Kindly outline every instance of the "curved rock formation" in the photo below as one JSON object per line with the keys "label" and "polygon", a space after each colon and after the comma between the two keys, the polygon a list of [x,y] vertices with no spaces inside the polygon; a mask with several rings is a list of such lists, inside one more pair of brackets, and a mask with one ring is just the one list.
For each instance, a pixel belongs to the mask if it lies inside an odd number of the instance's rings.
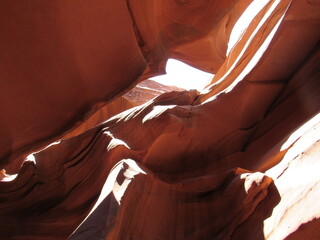
{"label": "curved rock formation", "polygon": [[[320,233],[317,227],[320,215],[319,196],[320,80],[320,2],[316,0],[217,1],[211,0],[170,0],[83,1],[32,2],[19,5],[14,1],[0,2],[9,12],[0,16],[7,25],[0,30],[5,37],[1,39],[4,56],[2,66],[2,119],[0,123],[2,166],[0,188],[0,239],[7,239],[210,239],[320,239]],[[141,85],[129,91],[136,83],[152,75],[162,73],[168,57],[175,57],[203,70],[216,73],[211,83],[203,92],[177,90],[162,93],[159,86],[155,86],[156,91],[142,90]],[[246,26],[236,21],[247,15],[252,19]],[[256,9],[259,2],[261,7],[255,13],[244,10]]]}

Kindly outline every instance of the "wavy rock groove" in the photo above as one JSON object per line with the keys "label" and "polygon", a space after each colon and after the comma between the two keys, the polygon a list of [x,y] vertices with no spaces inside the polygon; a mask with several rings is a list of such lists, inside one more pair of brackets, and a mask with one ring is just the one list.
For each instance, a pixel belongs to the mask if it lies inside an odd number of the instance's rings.
{"label": "wavy rock groove", "polygon": [[[17,240],[78,240],[97,239],[120,240],[281,240],[320,239],[319,221],[320,217],[320,144],[320,0],[226,0],[127,0],[31,1],[3,0],[0,4],[0,99],[0,239]],[[174,58],[213,75],[209,84],[200,91],[162,85],[149,78],[165,73],[165,66],[168,58]]]}

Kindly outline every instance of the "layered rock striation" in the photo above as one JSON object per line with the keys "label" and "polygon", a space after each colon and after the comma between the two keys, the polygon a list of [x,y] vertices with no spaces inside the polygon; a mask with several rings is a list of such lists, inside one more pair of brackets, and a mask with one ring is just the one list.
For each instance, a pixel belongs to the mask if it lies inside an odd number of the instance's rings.
{"label": "layered rock striation", "polygon": [[[1,51],[4,56],[1,61],[1,130],[0,233],[0,239],[164,239],[276,239],[319,239],[320,195],[319,163],[320,113],[320,2],[316,0],[216,1],[212,0],[184,1],[129,0],[125,1],[33,1],[21,4],[5,0],[0,3],[8,11],[0,16],[5,25],[1,30]],[[200,92],[160,86],[151,81],[141,82],[151,76],[163,73],[165,62],[170,57],[174,57],[201,69],[215,74],[210,84]],[[239,22],[246,17],[250,22]]]}

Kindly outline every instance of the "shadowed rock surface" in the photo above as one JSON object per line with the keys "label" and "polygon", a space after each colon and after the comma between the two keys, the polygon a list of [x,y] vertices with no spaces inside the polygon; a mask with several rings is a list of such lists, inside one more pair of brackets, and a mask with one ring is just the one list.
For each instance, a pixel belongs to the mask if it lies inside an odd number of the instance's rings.
{"label": "shadowed rock surface", "polygon": [[[213,0],[181,1],[132,0],[108,1],[25,1],[5,0],[0,3],[2,25],[0,43],[1,57],[0,152],[1,161],[0,184],[0,239],[30,239],[34,240],[61,239],[205,239],[262,239],[319,239],[320,197],[320,44],[320,0],[217,1]],[[145,79],[164,72],[165,63],[171,56],[198,68],[215,74],[210,84],[201,92],[166,87]],[[236,22],[246,15],[252,19],[246,24]],[[258,9],[257,2],[261,5],[259,11],[247,13],[246,9]]]}

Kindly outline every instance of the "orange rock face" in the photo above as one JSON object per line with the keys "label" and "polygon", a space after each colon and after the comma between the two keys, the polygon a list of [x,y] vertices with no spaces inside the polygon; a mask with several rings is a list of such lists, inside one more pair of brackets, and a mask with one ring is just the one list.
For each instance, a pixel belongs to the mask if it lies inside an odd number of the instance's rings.
{"label": "orange rock face", "polygon": [[[0,239],[22,240],[75,239],[189,239],[225,239],[274,240],[319,239],[320,154],[320,0],[218,1],[214,0],[168,1],[144,0],[96,1],[31,1],[23,3],[5,0],[0,3],[2,7],[0,48],[3,56],[0,61],[1,77],[0,164]],[[146,78],[163,73],[165,63],[169,57],[177,58],[198,68],[215,74],[210,85],[201,92],[165,87]],[[245,17],[249,19],[247,23],[239,21]]]}

